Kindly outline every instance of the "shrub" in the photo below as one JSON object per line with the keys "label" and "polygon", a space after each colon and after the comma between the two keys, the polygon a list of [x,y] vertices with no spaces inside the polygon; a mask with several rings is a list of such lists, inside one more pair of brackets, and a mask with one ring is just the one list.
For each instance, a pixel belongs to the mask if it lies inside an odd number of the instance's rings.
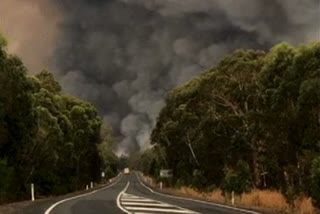
{"label": "shrub", "polygon": [[313,159],[311,170],[311,193],[313,200],[313,204],[317,207],[319,208],[320,206],[320,157]]}

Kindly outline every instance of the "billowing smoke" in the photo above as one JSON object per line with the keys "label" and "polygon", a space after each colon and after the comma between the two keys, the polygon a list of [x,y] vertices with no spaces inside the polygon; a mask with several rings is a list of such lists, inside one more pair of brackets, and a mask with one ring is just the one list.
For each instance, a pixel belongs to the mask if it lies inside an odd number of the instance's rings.
{"label": "billowing smoke", "polygon": [[53,65],[51,62],[54,57],[55,46],[59,39],[59,25],[64,18],[61,10],[60,10],[55,6],[54,1],[48,0],[0,0],[0,32],[5,34],[9,42],[9,51],[20,56],[28,67],[31,73],[36,73]]}
{"label": "billowing smoke", "polygon": [[[243,0],[239,1],[231,0],[82,0],[73,1],[60,0],[45,0],[41,12],[54,11],[39,19],[48,24],[43,28],[54,29],[47,38],[57,38],[55,33],[59,31],[59,39],[47,43],[47,49],[43,50],[46,57],[47,50],[54,51],[54,56],[50,58],[50,67],[57,68],[55,72],[63,83],[64,90],[95,103],[105,120],[111,123],[119,137],[120,142],[115,149],[119,153],[129,153],[136,150],[142,150],[148,146],[150,133],[155,124],[157,115],[164,104],[163,95],[171,88],[188,80],[208,66],[212,66],[224,55],[237,48],[259,48],[266,49],[278,42],[285,40],[293,43],[297,43],[320,39],[320,0]],[[39,55],[32,55],[32,46],[37,38],[28,44],[24,44],[23,50],[31,53],[25,60],[32,62]],[[21,29],[21,35],[36,34],[42,29],[33,29],[32,25]],[[20,14],[14,15],[14,9],[7,5],[10,11],[4,17],[24,16]],[[0,18],[2,18],[3,1],[8,2],[12,0],[0,0]],[[32,1],[14,0],[30,7]],[[20,44],[24,42],[23,38],[15,38]]]}

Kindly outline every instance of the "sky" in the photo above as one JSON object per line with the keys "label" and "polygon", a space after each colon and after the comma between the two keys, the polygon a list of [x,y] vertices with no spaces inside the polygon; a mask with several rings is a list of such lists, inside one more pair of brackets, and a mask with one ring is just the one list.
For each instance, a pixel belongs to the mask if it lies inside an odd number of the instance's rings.
{"label": "sky", "polygon": [[164,96],[168,90],[189,80],[206,68],[213,66],[226,54],[238,48],[254,48],[268,50],[272,45],[284,41],[297,45],[302,43],[320,40],[320,0],[79,0],[75,1],[61,0],[0,0],[0,31],[6,35],[9,43],[8,51],[21,57],[28,68],[31,75],[46,69],[53,72],[62,85],[64,91],[92,102],[98,109],[104,120],[112,126],[119,142],[115,147],[116,154],[127,154],[134,151],[143,150],[149,146],[149,137],[159,112],[164,105]]}

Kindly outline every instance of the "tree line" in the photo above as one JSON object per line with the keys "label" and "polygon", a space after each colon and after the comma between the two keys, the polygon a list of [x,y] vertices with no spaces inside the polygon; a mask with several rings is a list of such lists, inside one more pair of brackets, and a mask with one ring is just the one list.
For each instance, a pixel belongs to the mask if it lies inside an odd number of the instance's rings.
{"label": "tree line", "polygon": [[7,43],[4,37],[0,34],[0,203],[28,198],[30,193],[30,183],[34,183],[36,188],[36,195],[42,195],[61,194],[84,188],[91,181],[98,182],[101,178],[101,171],[105,172],[107,178],[115,175],[117,171],[118,159],[112,152],[112,145],[113,141],[111,128],[103,123],[94,105],[80,99],[63,93],[60,85],[51,73],[45,70],[34,76],[27,76],[27,69],[18,57],[7,53],[6,48]]}
{"label": "tree line", "polygon": [[268,52],[257,50],[237,50],[227,56],[219,62],[217,66],[210,68],[183,85],[173,89],[166,95],[166,105],[161,111],[151,137],[152,149],[148,150],[141,155],[137,165],[143,172],[159,179],[159,170],[164,168],[172,169],[173,175],[171,180],[172,184],[177,186],[186,185],[203,190],[222,189],[225,194],[235,191],[238,195],[254,188],[281,190],[286,197],[289,203],[302,194],[312,196],[315,205],[320,207],[320,42],[310,43],[296,48],[286,43],[282,43],[275,46]]}

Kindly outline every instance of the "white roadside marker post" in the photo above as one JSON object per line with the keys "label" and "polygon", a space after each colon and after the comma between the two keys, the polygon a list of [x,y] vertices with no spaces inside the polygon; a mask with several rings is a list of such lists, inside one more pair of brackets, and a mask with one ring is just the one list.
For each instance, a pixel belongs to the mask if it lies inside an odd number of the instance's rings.
{"label": "white roadside marker post", "polygon": [[86,190],[90,189],[89,188],[88,184],[87,186],[86,184]]}
{"label": "white roadside marker post", "polygon": [[90,188],[93,188],[93,182],[90,182]]}
{"label": "white roadside marker post", "polygon": [[232,197],[231,202],[233,206],[235,203],[234,191],[232,191]]}
{"label": "white roadside marker post", "polygon": [[34,185],[35,184],[31,183],[31,200],[34,201],[35,200],[34,191]]}
{"label": "white roadside marker post", "polygon": [[164,188],[163,187],[163,184],[161,180],[160,185],[160,189]]}

